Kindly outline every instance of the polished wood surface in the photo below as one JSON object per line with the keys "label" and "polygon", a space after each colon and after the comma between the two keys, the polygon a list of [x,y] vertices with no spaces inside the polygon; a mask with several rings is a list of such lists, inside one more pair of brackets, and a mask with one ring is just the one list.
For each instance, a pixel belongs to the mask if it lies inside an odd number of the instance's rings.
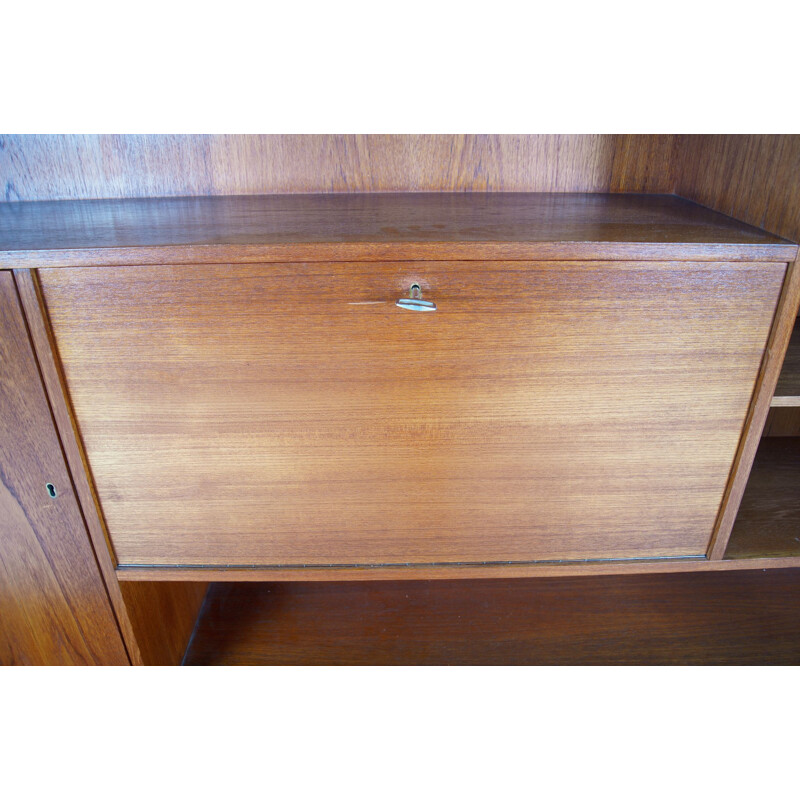
{"label": "polished wood surface", "polygon": [[726,558],[743,559],[770,557],[800,557],[800,436],[763,438],[760,444],[726,552]]}
{"label": "polished wood surface", "polygon": [[102,517],[97,502],[91,477],[70,403],[66,393],[66,386],[61,365],[46,315],[43,310],[40,291],[35,273],[24,269],[13,272],[42,379],[66,461],[71,473],[77,499],[92,542],[94,551],[132,663],[137,665],[143,663],[139,649],[115,573],[116,563],[113,557]]}
{"label": "polished wood surface", "polygon": [[795,324],[772,402],[773,407],[785,406],[794,407],[800,406],[800,319]]}
{"label": "polished wood surface", "polygon": [[[631,136],[561,137],[552,136],[496,137],[212,137],[225,147],[206,147],[208,137],[97,137],[1,137],[0,146],[1,187],[7,201],[102,196],[106,197],[170,195],[351,191],[457,190],[677,192],[794,241],[800,240],[800,199],[795,182],[800,155],[800,136]],[[656,562],[647,569],[736,569],[790,563],[779,559],[743,559],[712,562]],[[92,253],[37,251],[32,265],[79,263],[86,259],[101,265],[110,252],[99,249]],[[537,575],[563,569],[612,570],[639,569],[641,562],[512,568],[508,575],[535,569]],[[138,248],[117,251],[118,264],[165,260],[153,251]],[[208,245],[186,259],[230,261],[236,248]],[[786,417],[797,408],[773,408],[771,432],[796,431],[796,424]],[[119,577],[148,577],[161,581],[166,572],[124,571]],[[746,460],[737,459],[734,475],[748,472]],[[742,444],[759,437],[751,416],[750,434]],[[7,265],[21,266],[20,252]],[[460,574],[485,567],[457,568]],[[418,257],[425,257],[423,245],[416,245]],[[776,619],[773,637],[784,623]],[[206,569],[199,578],[218,575]],[[302,256],[321,257],[313,249]],[[518,251],[507,257],[524,258]],[[259,260],[257,252],[245,257]]]}
{"label": "polished wood surface", "polygon": [[559,577],[585,576],[590,575],[618,576],[648,574],[670,574],[696,572],[719,572],[800,567],[800,557],[731,559],[711,560],[707,558],[671,558],[553,562],[497,563],[424,566],[409,564],[397,566],[321,567],[312,565],[271,567],[119,567],[117,574],[122,585],[130,582],[191,583],[201,581],[250,582],[256,581],[307,582],[398,580],[448,580]]}
{"label": "polished wood surface", "polygon": [[681,136],[675,154],[675,192],[731,216],[795,241],[800,240],[800,197],[796,181],[800,172],[800,135],[695,135]]}
{"label": "polished wood surface", "polygon": [[793,262],[788,267],[785,281],[745,422],[743,434],[735,458],[723,501],[723,507],[716,524],[709,553],[710,559],[718,559],[723,557],[749,475],[761,435],[766,421],[800,301],[800,262]]}
{"label": "polished wood surface", "polygon": [[[797,189],[797,177],[800,172],[800,135],[686,135],[678,136],[672,161],[670,191],[726,214],[794,241],[800,241],[800,194]],[[635,182],[612,182],[612,191],[643,191]],[[639,155],[648,148],[646,141],[639,141],[636,146]]]}
{"label": "polished wood surface", "polygon": [[141,655],[141,664],[149,666],[172,666],[180,664],[195,626],[208,586],[207,582],[167,583],[141,582],[126,582],[120,586]]}
{"label": "polished wood surface", "polygon": [[341,192],[497,191],[547,191],[608,192],[616,137],[605,135],[328,135],[5,135],[0,138],[0,174],[3,178],[1,199],[12,201],[101,198]]}
{"label": "polished wood surface", "polygon": [[[783,264],[561,263],[543,264],[406,263],[242,266],[42,270],[40,279],[78,424],[118,561],[124,565],[376,564],[545,560],[700,555],[706,551],[760,365],[785,271]],[[411,313],[393,305],[414,281],[440,306],[434,314]]]}
{"label": "polished wood surface", "polygon": [[110,200],[0,204],[0,266],[21,267],[172,263],[222,263],[230,261],[290,261],[409,259],[634,259],[759,260],[790,261],[798,255],[796,245],[672,195],[500,194],[432,194],[314,195]]}
{"label": "polished wood surface", "polygon": [[[660,191],[673,192],[736,218],[796,241],[800,238],[800,195],[797,190],[797,176],[800,171],[800,136],[734,135],[682,135],[673,137],[657,136],[631,136],[618,138],[610,187],[612,191]],[[800,296],[795,290],[782,304],[778,322],[780,330],[771,349],[771,357],[762,374],[759,391],[752,406],[743,440],[735,462],[724,507],[715,536],[712,557],[722,558],[769,410],[767,406],[778,375],[776,368],[782,357],[781,343],[792,328]],[[783,415],[773,417],[768,430],[781,434],[792,431],[792,420]]]}
{"label": "polished wood surface", "polygon": [[28,270],[15,270],[14,276],[55,423],[73,480],[77,499],[81,508],[123,637],[132,663],[136,665],[161,665],[178,664],[194,625],[198,609],[207,588],[207,583],[179,585],[166,583],[156,584],[138,590],[120,587],[115,570],[116,564],[96,497],[90,471],[66,389],[62,366],[54,345],[48,319],[43,312],[40,288],[35,274]]}
{"label": "polished wood surface", "polygon": [[0,665],[44,665],[129,664],[129,660],[86,531],[50,413],[11,274],[0,271],[0,491]]}
{"label": "polished wood surface", "polygon": [[[610,192],[626,192],[679,194],[676,189],[680,167],[680,157],[679,148],[687,137],[672,135],[616,135],[609,187]],[[45,199],[46,195],[36,199]]]}
{"label": "polished wood surface", "polygon": [[800,240],[800,209],[795,180],[800,168],[800,135],[745,135],[118,135],[0,136],[0,174],[4,178],[2,199],[10,202],[102,198],[349,192],[637,192],[679,194],[795,241]]}
{"label": "polished wood surface", "polygon": [[279,584],[214,584],[184,662],[191,665],[357,664],[800,664],[800,569],[763,572],[597,577],[522,580]]}

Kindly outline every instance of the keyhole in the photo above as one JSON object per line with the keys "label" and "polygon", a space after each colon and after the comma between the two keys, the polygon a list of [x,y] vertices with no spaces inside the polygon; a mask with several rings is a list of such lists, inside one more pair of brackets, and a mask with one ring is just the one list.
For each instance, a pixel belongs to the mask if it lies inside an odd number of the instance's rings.
{"label": "keyhole", "polygon": [[48,495],[52,498],[57,498],[57,491],[55,487],[52,483],[46,483],[46,488]]}

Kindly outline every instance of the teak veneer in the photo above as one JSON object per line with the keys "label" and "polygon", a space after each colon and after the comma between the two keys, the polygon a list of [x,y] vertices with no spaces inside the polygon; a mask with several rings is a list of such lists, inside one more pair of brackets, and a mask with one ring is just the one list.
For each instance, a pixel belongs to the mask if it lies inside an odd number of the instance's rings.
{"label": "teak veneer", "polygon": [[800,321],[797,321],[794,327],[786,354],[778,383],[771,403],[772,407],[800,407]]}
{"label": "teak veneer", "polygon": [[[17,267],[17,281],[29,314],[42,361],[57,364],[46,376],[66,436],[73,467],[90,477],[83,494],[96,548],[107,546],[118,577],[202,579],[208,574],[311,569],[343,574],[359,569],[460,574],[469,571],[608,564],[624,570],[687,560],[687,568],[720,556],[735,516],[737,464],[748,465],[748,435],[763,422],[786,344],[781,334],[797,302],[796,280],[787,280],[797,245],[673,196],[511,193],[188,198],[19,203],[0,206],[2,263]],[[394,305],[415,283],[439,308],[432,315],[409,312]]]}
{"label": "teak veneer", "polygon": [[213,583],[184,661],[188,665],[446,665],[797,664],[800,659],[800,571],[781,569],[759,572],[545,578],[505,580],[328,582],[322,583]]}
{"label": "teak veneer", "polygon": [[[773,466],[784,476],[780,445],[757,448],[770,406],[794,405],[795,355],[790,341],[800,297],[796,244],[678,197],[661,195],[439,193],[261,196],[0,203],[0,275],[26,317],[26,367],[41,383],[73,491],[61,502],[89,532],[85,554],[99,563],[97,620],[112,609],[127,649],[95,660],[140,663],[176,663],[191,630],[208,581],[456,578],[717,571],[800,566],[800,554],[784,528],[747,534],[758,527],[759,502],[751,497]],[[423,314],[396,307],[416,287],[438,310]],[[70,659],[90,662],[95,655],[71,643]],[[754,458],[761,477],[745,492]],[[153,614],[170,623],[148,633]],[[6,504],[15,513],[27,502],[22,495]],[[741,525],[728,543],[742,501]],[[13,430],[0,445],[15,447]]]}
{"label": "teak veneer", "polygon": [[605,260],[656,260],[793,261],[798,248],[792,243],[681,198],[663,195],[540,193],[397,194],[299,195],[138,199],[0,203],[0,268],[102,265],[244,263],[376,260],[583,260],[601,257]]}
{"label": "teak veneer", "polygon": [[[786,270],[783,263],[651,262],[454,262],[246,265],[39,270],[39,277],[68,388],[117,560],[123,566],[335,566],[556,561],[705,555],[753,391]],[[439,304],[436,313],[418,315],[395,306],[413,282]]]}

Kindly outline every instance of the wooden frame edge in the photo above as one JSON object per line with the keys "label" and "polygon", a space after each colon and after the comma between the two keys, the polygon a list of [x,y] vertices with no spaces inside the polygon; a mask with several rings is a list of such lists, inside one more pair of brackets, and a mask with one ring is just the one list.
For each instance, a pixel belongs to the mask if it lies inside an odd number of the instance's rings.
{"label": "wooden frame edge", "polygon": [[675,261],[676,257],[683,261],[736,262],[789,262],[798,258],[798,244],[747,245],[725,244],[655,244],[635,242],[420,242],[357,243],[321,242],[265,245],[157,245],[134,247],[114,247],[65,250],[36,250],[0,251],[0,268],[28,268],[95,266],[138,266],[172,264],[189,265],[337,261],[391,261],[448,260],[477,261],[493,260],[548,261],[597,259],[598,248],[602,248],[602,261]]}
{"label": "wooden frame edge", "polygon": [[712,561],[705,558],[626,562],[543,564],[458,565],[448,566],[344,567],[260,568],[125,567],[116,569],[120,581],[189,581],[238,582],[301,581],[435,580],[446,579],[561,577],[625,574],[644,574],[800,568],[800,557],[775,558],[736,559]]}
{"label": "wooden frame edge", "polygon": [[797,315],[800,300],[800,260],[788,263],[784,283],[759,373],[737,453],[735,457],[719,514],[712,536],[707,557],[716,562],[723,559],[759,445]]}
{"label": "wooden frame edge", "polygon": [[77,426],[68,396],[64,377],[37,278],[30,269],[14,269],[13,274],[40,369],[46,394],[52,411],[56,429],[75,488],[78,501],[89,535],[90,541],[131,661],[135,665],[143,664],[142,657],[119,585],[116,564],[99,504],[89,477],[88,466]]}

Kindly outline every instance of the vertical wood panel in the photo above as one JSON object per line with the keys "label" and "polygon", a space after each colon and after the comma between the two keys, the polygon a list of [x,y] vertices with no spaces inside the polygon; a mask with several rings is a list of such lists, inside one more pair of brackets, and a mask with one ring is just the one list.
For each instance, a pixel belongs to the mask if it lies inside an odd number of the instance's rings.
{"label": "vertical wood panel", "polygon": [[[129,662],[83,522],[43,390],[11,273],[0,271],[0,475],[0,664],[59,664],[125,664]],[[58,496],[51,498],[45,487],[49,483],[54,486]]]}
{"label": "vertical wood panel", "polygon": [[600,192],[609,191],[615,137],[602,135],[93,135],[7,135],[0,138],[0,201],[194,195],[225,195],[318,192],[457,191],[557,191]]}
{"label": "vertical wood panel", "polygon": [[[679,136],[675,150],[674,172],[678,194],[795,241],[800,240],[800,135],[704,135],[700,136]],[[794,265],[787,279],[787,287],[777,317],[773,340],[766,355],[764,369],[765,378],[760,396],[755,399],[752,415],[735,462],[728,496],[711,553],[712,558],[722,557],[748,480],[759,441],[767,418],[768,408],[800,301],[798,266]]]}
{"label": "vertical wood panel", "polygon": [[675,154],[676,188],[678,194],[794,241],[800,240],[800,135],[714,135],[710,136],[680,136]]}
{"label": "vertical wood panel", "polygon": [[209,583],[186,583],[128,582],[120,584],[121,590],[141,654],[142,664],[150,666],[171,666],[180,664],[190,639]]}
{"label": "vertical wood panel", "polygon": [[614,153],[609,190],[613,192],[664,193],[670,194],[675,192],[676,180],[676,157],[677,137],[673,135],[616,135],[614,139]]}
{"label": "vertical wood panel", "polygon": [[97,556],[132,662],[137,665],[162,665],[179,664],[192,631],[207,585],[203,583],[182,585],[166,583],[133,590],[122,590],[115,571],[116,564],[106,537],[103,516],[95,497],[90,470],[86,462],[63,380],[61,365],[53,345],[47,317],[41,302],[36,280],[30,270],[16,270],[15,277],[30,330],[32,341],[42,372],[43,383],[49,399],[66,458],[74,478],[77,495]]}
{"label": "vertical wood panel", "polygon": [[781,364],[791,333],[800,297],[800,269],[796,262],[789,265],[782,293],[754,392],[741,440],[733,465],[725,496],[709,550],[709,558],[718,559],[723,557],[748,480],[780,372]]}

